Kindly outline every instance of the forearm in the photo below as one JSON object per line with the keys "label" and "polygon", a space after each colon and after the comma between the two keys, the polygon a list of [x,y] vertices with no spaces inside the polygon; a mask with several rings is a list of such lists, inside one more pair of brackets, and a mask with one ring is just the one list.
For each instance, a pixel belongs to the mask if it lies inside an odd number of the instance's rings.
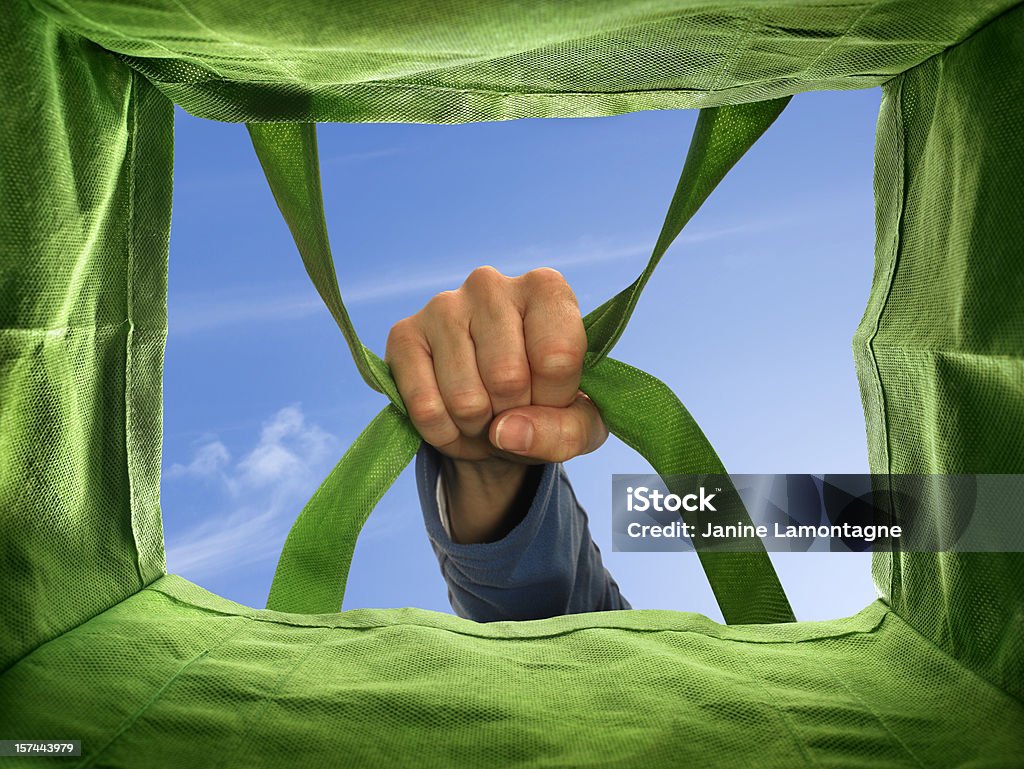
{"label": "forearm", "polygon": [[589,533],[586,514],[577,501],[561,464],[538,465],[536,486],[522,515],[500,539],[476,543],[457,542],[445,532],[437,499],[440,454],[425,444],[417,455],[416,472],[426,528],[449,589],[451,604],[458,614],[481,622],[508,619],[533,619],[565,614],[630,608],[603,565],[601,556]]}

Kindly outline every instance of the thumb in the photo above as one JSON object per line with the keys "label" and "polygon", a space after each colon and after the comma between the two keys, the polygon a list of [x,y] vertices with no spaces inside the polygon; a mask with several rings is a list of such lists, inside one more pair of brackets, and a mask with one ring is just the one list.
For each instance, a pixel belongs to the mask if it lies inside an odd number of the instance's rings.
{"label": "thumb", "polygon": [[562,462],[577,456],[594,451],[603,444],[609,434],[597,408],[587,396],[580,392],[568,407],[533,406],[517,407],[503,412],[492,422],[489,433],[490,442],[500,450],[520,457],[547,462]]}

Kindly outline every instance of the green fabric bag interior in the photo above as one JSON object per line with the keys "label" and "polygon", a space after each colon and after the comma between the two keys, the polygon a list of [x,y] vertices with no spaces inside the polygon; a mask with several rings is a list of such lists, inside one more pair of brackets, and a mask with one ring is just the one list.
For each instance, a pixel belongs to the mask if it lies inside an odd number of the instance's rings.
{"label": "green fabric bag interior", "polygon": [[[316,121],[460,122],[528,117],[606,115],[644,109],[702,108],[682,174],[648,264],[635,282],[585,316],[589,350],[582,387],[598,404],[612,431],[663,474],[725,471],[710,442],[665,383],[609,356],[657,263],[694,212],[797,92],[883,86],[876,150],[876,260],[871,295],[853,343],[874,473],[1024,473],[1024,194],[1024,9],[1011,0],[937,3],[914,0],[859,2],[476,1],[384,4],[203,0],[11,0],[3,28],[0,224],[0,739],[81,739],[81,758],[0,758],[0,764],[127,767],[432,766],[1024,766],[1024,554],[877,552],[872,566],[880,598],[852,618],[797,623],[760,541],[735,542],[737,553],[699,553],[727,625],[690,613],[640,609],[486,625],[417,608],[339,611],[356,538],[367,516],[420,446],[385,363],[358,340],[343,304],[323,213],[315,135]],[[254,146],[311,279],[337,322],[363,380],[386,397],[386,403],[299,514],[285,545],[265,610],[237,605],[165,571],[160,510],[161,400],[173,155],[173,102],[202,117],[248,122]]]}

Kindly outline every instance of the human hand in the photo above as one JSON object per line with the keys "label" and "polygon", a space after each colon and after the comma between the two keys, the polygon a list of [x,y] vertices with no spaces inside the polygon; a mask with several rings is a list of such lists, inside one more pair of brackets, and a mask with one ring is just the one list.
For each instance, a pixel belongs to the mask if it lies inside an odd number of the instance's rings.
{"label": "human hand", "polygon": [[[448,459],[445,468],[453,527],[476,532],[469,541],[498,533],[527,475],[527,465],[564,461],[599,448],[609,434],[594,404],[578,390],[587,342],[575,295],[556,270],[542,268],[511,278],[488,266],[474,270],[459,289],[438,293],[422,310],[392,326],[385,354],[412,421],[422,437]],[[483,515],[497,506],[501,515]],[[456,519],[461,519],[471,525],[456,527]],[[481,517],[502,519],[481,521]]]}

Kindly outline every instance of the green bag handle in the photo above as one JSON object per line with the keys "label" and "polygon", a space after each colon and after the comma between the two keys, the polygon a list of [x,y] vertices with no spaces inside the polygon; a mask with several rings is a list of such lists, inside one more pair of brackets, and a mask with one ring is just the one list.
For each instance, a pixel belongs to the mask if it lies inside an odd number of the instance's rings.
{"label": "green bag handle", "polygon": [[[277,202],[291,230],[306,269],[341,330],[364,381],[391,401],[359,436],[298,515],[282,550],[267,604],[268,609],[298,613],[327,613],[339,611],[358,534],[375,505],[414,456],[422,440],[411,423],[386,363],[360,342],[341,297],[329,244],[321,194],[315,124],[249,124],[250,135]],[[673,240],[725,174],[783,110],[787,99],[701,110],[680,181],[652,256],[638,280],[584,318],[589,344],[580,388],[594,400],[611,432],[643,455],[660,475],[726,472],[706,436],[672,391],[659,379],[607,356],[624,329],[648,278]],[[693,542],[725,619],[730,625],[794,621],[792,610],[761,541],[756,537],[733,541],[734,552],[709,552],[699,538]],[[749,524],[749,517],[741,509],[738,520]]]}

